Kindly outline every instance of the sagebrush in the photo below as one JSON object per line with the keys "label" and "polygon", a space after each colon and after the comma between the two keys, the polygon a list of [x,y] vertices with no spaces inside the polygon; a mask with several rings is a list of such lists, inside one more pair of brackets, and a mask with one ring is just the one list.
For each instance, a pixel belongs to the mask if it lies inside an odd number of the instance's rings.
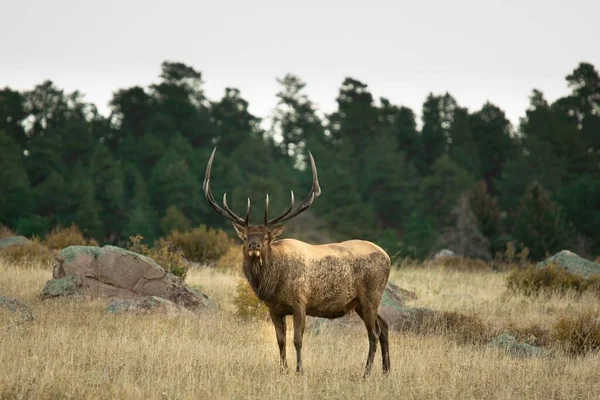
{"label": "sagebrush", "polygon": [[552,332],[554,340],[567,352],[574,355],[584,355],[590,352],[597,352],[600,348],[600,313],[588,312],[577,315],[567,315],[560,317],[553,327]]}
{"label": "sagebrush", "polygon": [[74,245],[95,246],[99,246],[95,239],[86,239],[76,224],[72,224],[71,226],[65,228],[59,227],[54,228],[51,232],[46,235],[43,242],[47,247],[53,250],[59,250]]}
{"label": "sagebrush", "polygon": [[264,320],[268,318],[268,309],[265,304],[260,301],[253,291],[250,285],[246,279],[240,279],[236,287],[235,294],[233,301],[235,308],[235,314],[239,317],[245,319],[255,319]]}
{"label": "sagebrush", "polygon": [[41,263],[42,265],[49,266],[54,262],[55,256],[53,252],[45,246],[43,244],[38,238],[34,238],[24,243],[8,246],[0,249],[0,257],[4,258],[7,262],[17,265],[27,265],[31,263]]}
{"label": "sagebrush", "polygon": [[506,277],[506,284],[509,291],[527,296],[539,295],[544,292],[565,294],[569,292],[580,294],[586,291],[591,291],[600,294],[600,275],[593,275],[586,278],[582,276],[568,272],[566,269],[551,264],[543,268],[536,268],[534,265],[524,269],[515,269]]}

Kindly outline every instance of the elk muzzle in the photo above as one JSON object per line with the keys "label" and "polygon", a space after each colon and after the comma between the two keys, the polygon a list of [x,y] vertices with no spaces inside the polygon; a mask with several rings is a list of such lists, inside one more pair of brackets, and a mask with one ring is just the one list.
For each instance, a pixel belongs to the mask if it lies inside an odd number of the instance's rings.
{"label": "elk muzzle", "polygon": [[248,243],[248,255],[253,258],[259,258],[261,254],[260,251],[260,247],[259,243],[255,242],[250,242],[252,243]]}

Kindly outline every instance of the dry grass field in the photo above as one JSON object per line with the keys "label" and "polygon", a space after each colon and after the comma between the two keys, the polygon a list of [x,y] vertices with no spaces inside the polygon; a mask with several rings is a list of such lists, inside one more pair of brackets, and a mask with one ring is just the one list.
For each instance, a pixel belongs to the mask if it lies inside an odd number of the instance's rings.
{"label": "dry grass field", "polygon": [[[307,332],[303,349],[305,374],[299,377],[292,371],[280,373],[274,331],[269,321],[242,322],[233,315],[232,300],[238,277],[209,270],[191,270],[186,281],[202,287],[221,307],[221,313],[199,317],[109,315],[104,312],[104,302],[58,301],[40,302],[38,295],[51,274],[50,269],[37,264],[12,266],[0,261],[0,294],[21,299],[32,307],[36,318],[35,322],[0,328],[0,398],[55,399],[63,398],[176,399],[352,399],[356,398],[519,399],[600,398],[600,354],[590,354],[584,357],[570,357],[559,351],[550,358],[516,358],[482,345],[462,345],[442,335],[419,336],[408,333],[391,333],[392,372],[387,376],[381,375],[380,356],[371,378],[361,379],[368,346],[366,334],[362,329],[328,328],[317,334]],[[418,294],[412,305],[475,315],[491,326],[536,324],[549,329],[560,315],[589,310],[600,311],[599,299],[593,295],[531,298],[507,294],[504,283],[505,273],[483,272],[459,272],[436,268],[408,267],[392,272],[391,281]],[[293,345],[288,331],[288,358],[293,358]]]}

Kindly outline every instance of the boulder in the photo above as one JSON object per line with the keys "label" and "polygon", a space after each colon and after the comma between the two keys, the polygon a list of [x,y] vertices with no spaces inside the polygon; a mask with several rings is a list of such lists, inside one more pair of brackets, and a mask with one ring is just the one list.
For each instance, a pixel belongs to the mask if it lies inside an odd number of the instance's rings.
{"label": "boulder", "polygon": [[600,264],[586,259],[568,250],[564,250],[535,265],[538,268],[543,268],[552,265],[556,266],[556,267],[565,269],[570,273],[583,276],[587,278],[591,275],[600,274]]}
{"label": "boulder", "polygon": [[191,311],[173,302],[157,296],[146,296],[130,299],[114,299],[110,301],[107,307],[107,312],[114,314],[120,314],[143,315],[151,314],[182,315],[194,315]]}
{"label": "boulder", "polygon": [[0,296],[0,319],[1,323],[0,327],[22,322],[31,322],[35,319],[32,310],[24,303],[17,299],[12,299],[4,296]]}
{"label": "boulder", "polygon": [[41,295],[42,299],[67,296],[77,296],[93,298],[103,297],[128,299],[149,296],[156,296],[170,301],[177,305],[196,312],[214,307],[214,303],[210,301],[206,295],[190,287],[179,277],[167,272],[151,258],[126,250],[109,245],[101,247],[89,246],[70,246],[60,251],[56,257],[56,263],[53,269],[53,279],[47,283]]}
{"label": "boulder", "polygon": [[30,240],[23,236],[12,236],[2,239],[0,239],[0,249],[1,249],[16,245],[23,245],[31,242]]}
{"label": "boulder", "polygon": [[552,355],[550,351],[541,347],[532,345],[525,342],[519,342],[517,338],[509,334],[503,333],[491,340],[487,346],[490,348],[495,348],[503,350],[510,355],[518,357],[530,357],[534,356],[541,357]]}

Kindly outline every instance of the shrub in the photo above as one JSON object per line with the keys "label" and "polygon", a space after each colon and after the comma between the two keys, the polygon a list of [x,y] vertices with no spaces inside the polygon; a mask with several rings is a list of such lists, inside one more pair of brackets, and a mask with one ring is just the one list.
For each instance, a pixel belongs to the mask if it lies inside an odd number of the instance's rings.
{"label": "shrub", "polygon": [[531,265],[531,261],[529,259],[530,249],[522,244],[519,245],[519,251],[517,251],[517,246],[514,241],[508,241],[506,244],[506,248],[504,252],[497,252],[494,261],[494,269],[499,270],[509,270],[517,266],[524,268]]}
{"label": "shrub", "polygon": [[512,324],[509,324],[502,330],[516,337],[519,342],[524,342],[531,345],[543,347],[550,347],[553,343],[551,332],[549,329],[543,328],[538,325],[532,325],[524,327],[518,327]]}
{"label": "shrub", "polygon": [[225,270],[233,272],[241,272],[241,268],[243,260],[243,256],[241,251],[240,246],[230,246],[228,250],[218,259],[216,263],[216,267],[221,270]]}
{"label": "shrub", "polygon": [[458,312],[449,312],[445,311],[427,316],[419,327],[419,333],[434,333],[449,336],[461,343],[483,343],[489,340],[492,334],[488,326],[481,321],[477,316],[466,315]]}
{"label": "shrub", "polygon": [[54,229],[44,238],[44,243],[47,247],[53,250],[59,250],[74,245],[94,246],[98,246],[98,243],[93,239],[87,240],[83,235],[76,224],[72,224],[69,228],[64,228],[58,227]]}
{"label": "shrub", "polygon": [[18,264],[29,263],[40,263],[49,266],[53,263],[55,258],[53,253],[36,238],[26,243],[0,248],[0,256],[10,263]]}
{"label": "shrub", "polygon": [[173,232],[167,236],[167,240],[173,243],[177,248],[181,249],[188,260],[201,263],[209,263],[217,261],[220,257],[224,255],[233,244],[227,233],[219,229],[207,228],[204,224],[199,227],[185,232]]}
{"label": "shrub", "polygon": [[563,316],[555,323],[552,329],[552,334],[557,343],[567,352],[574,355],[584,355],[589,352],[600,350],[600,314],[590,312],[573,316]]}
{"label": "shrub", "polygon": [[129,237],[130,243],[128,249],[139,254],[145,255],[153,259],[167,271],[184,279],[187,275],[189,266],[184,257],[183,252],[175,247],[171,242],[164,240],[158,241],[155,247],[150,250],[143,242],[143,235],[137,235]]}
{"label": "shrub", "polygon": [[531,266],[525,269],[515,269],[507,276],[506,281],[507,287],[510,291],[528,296],[538,295],[543,292],[564,294],[568,292],[572,292],[579,294],[585,291],[594,291],[600,294],[600,275],[593,275],[587,278],[571,273],[564,269],[551,264],[543,268],[538,268]]}
{"label": "shrub", "polygon": [[15,236],[15,233],[7,227],[0,223],[0,239],[2,239],[10,237]]}
{"label": "shrub", "polygon": [[240,279],[236,288],[235,295],[233,301],[236,311],[236,315],[244,319],[257,319],[266,320],[268,317],[268,309],[257,297],[253,291],[249,283],[244,279]]}

